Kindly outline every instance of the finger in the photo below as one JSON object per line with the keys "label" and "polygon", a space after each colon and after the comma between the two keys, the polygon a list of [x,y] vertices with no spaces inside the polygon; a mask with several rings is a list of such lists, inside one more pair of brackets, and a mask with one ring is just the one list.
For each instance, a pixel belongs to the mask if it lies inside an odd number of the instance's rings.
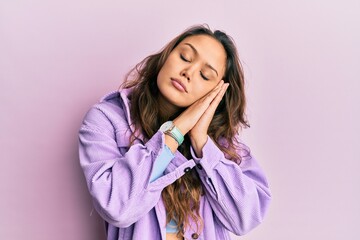
{"label": "finger", "polygon": [[207,125],[209,125],[215,113],[216,109],[218,106],[225,93],[227,88],[228,88],[229,84],[227,82],[221,89],[221,90],[211,103],[207,109],[206,109],[201,117],[201,118],[203,121],[204,124],[206,122]]}
{"label": "finger", "polygon": [[223,80],[219,80],[221,81],[215,86],[213,90],[208,93],[216,92],[219,92],[224,84],[224,81]]}
{"label": "finger", "polygon": [[187,110],[197,109],[195,110],[200,113],[200,116],[204,113],[209,106],[213,100],[219,93],[221,91],[221,87],[222,87],[224,83],[223,80],[221,80],[214,89],[213,89],[204,96],[199,99],[192,104]]}
{"label": "finger", "polygon": [[[174,122],[176,121],[179,125],[175,125],[179,128],[180,127],[181,129],[190,130],[194,125],[208,109],[211,103],[214,99],[220,92],[224,84],[223,80],[221,80],[216,87],[203,97],[187,108],[178,118],[174,120]],[[185,123],[185,126],[181,126],[184,125]]]}
{"label": "finger", "polygon": [[212,106],[216,106],[219,105],[219,104],[221,100],[224,96],[226,91],[229,86],[229,83],[225,83],[221,88],[217,95],[216,96],[212,101],[210,105]]}
{"label": "finger", "polygon": [[224,84],[219,92],[213,100],[210,105],[208,109],[213,110],[215,113],[215,111],[217,107],[221,101],[229,85],[229,83],[225,83],[227,84]]}
{"label": "finger", "polygon": [[197,136],[201,136],[203,134],[207,135],[207,131],[213,117],[216,109],[224,95],[229,85],[228,83],[223,85],[222,84],[221,90],[216,96],[214,99],[208,107],[204,112],[191,131],[195,131]]}
{"label": "finger", "polygon": [[214,89],[210,91],[210,92],[200,99],[201,101],[202,102],[207,103],[209,106],[210,104],[217,95],[218,95],[222,88],[224,84],[224,82],[225,81],[221,80]]}

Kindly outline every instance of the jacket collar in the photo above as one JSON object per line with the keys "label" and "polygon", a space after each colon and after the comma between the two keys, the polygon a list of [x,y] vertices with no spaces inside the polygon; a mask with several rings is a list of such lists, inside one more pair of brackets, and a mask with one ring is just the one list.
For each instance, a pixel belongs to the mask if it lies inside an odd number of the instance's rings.
{"label": "jacket collar", "polygon": [[131,118],[130,111],[130,99],[129,99],[132,88],[127,88],[129,89],[121,89],[113,91],[107,94],[100,99],[100,103],[101,102],[109,101],[110,99],[117,98],[120,100],[120,104],[122,104],[122,108],[124,112],[125,116],[126,119],[129,125],[132,132],[134,132],[135,131],[133,123]]}

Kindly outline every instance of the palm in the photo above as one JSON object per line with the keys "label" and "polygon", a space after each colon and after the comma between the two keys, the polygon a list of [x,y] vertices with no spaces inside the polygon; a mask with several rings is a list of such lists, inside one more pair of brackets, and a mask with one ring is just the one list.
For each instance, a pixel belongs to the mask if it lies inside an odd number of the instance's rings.
{"label": "palm", "polygon": [[209,126],[212,120],[215,113],[215,111],[221,100],[228,86],[228,84],[223,84],[225,85],[222,85],[220,90],[212,100],[204,112],[194,126],[189,132],[190,140],[191,138],[192,145],[195,151],[198,156],[201,156],[201,151],[207,140],[207,134]]}

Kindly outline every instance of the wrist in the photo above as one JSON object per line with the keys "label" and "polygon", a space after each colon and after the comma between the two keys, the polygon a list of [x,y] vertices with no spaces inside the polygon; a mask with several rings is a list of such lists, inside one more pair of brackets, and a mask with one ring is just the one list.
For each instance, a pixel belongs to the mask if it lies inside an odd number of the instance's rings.
{"label": "wrist", "polygon": [[165,145],[169,147],[172,153],[175,154],[176,151],[178,147],[179,146],[177,141],[173,138],[170,136],[165,134],[164,139],[165,137]]}
{"label": "wrist", "polygon": [[173,120],[173,123],[182,134],[184,137],[187,133],[187,131],[188,133],[190,129],[188,129],[184,126],[185,125],[181,123],[183,122],[178,120],[178,119],[174,119],[176,120]]}
{"label": "wrist", "polygon": [[172,121],[168,121],[161,125],[160,130],[161,131],[165,134],[173,138],[178,144],[179,145],[181,145],[184,140],[184,136],[182,133]]}
{"label": "wrist", "polygon": [[202,152],[203,148],[205,145],[207,141],[208,136],[206,135],[207,136],[202,136],[192,137],[190,136],[191,145],[197,157],[202,158]]}

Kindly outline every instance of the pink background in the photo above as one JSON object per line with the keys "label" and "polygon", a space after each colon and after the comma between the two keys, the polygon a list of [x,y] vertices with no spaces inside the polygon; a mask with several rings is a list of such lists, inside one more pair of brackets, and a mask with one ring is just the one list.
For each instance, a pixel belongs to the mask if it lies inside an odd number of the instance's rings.
{"label": "pink background", "polygon": [[284,1],[210,1],[200,0],[170,1],[161,0],[143,1],[108,1],[80,0],[48,1],[44,0],[22,1],[2,0],[0,4],[0,96],[2,110],[0,114],[0,158],[1,162],[0,185],[0,239],[59,240],[92,240],[103,239],[102,222],[94,211],[91,216],[92,206],[78,161],[77,152],[77,132],[83,117],[88,108],[109,91],[117,89],[127,71],[144,57],[154,52],[187,27],[196,23],[208,23],[211,27],[225,30],[235,39],[245,68],[247,80],[248,112],[251,128],[244,131],[243,137],[267,173],[273,195],[273,202],[264,223],[246,236],[233,238],[250,240],[261,239],[287,240],[320,239],[356,239],[359,225],[360,179],[359,147],[360,121],[360,38],[359,17],[360,3],[356,0],[331,1],[327,0]]}

